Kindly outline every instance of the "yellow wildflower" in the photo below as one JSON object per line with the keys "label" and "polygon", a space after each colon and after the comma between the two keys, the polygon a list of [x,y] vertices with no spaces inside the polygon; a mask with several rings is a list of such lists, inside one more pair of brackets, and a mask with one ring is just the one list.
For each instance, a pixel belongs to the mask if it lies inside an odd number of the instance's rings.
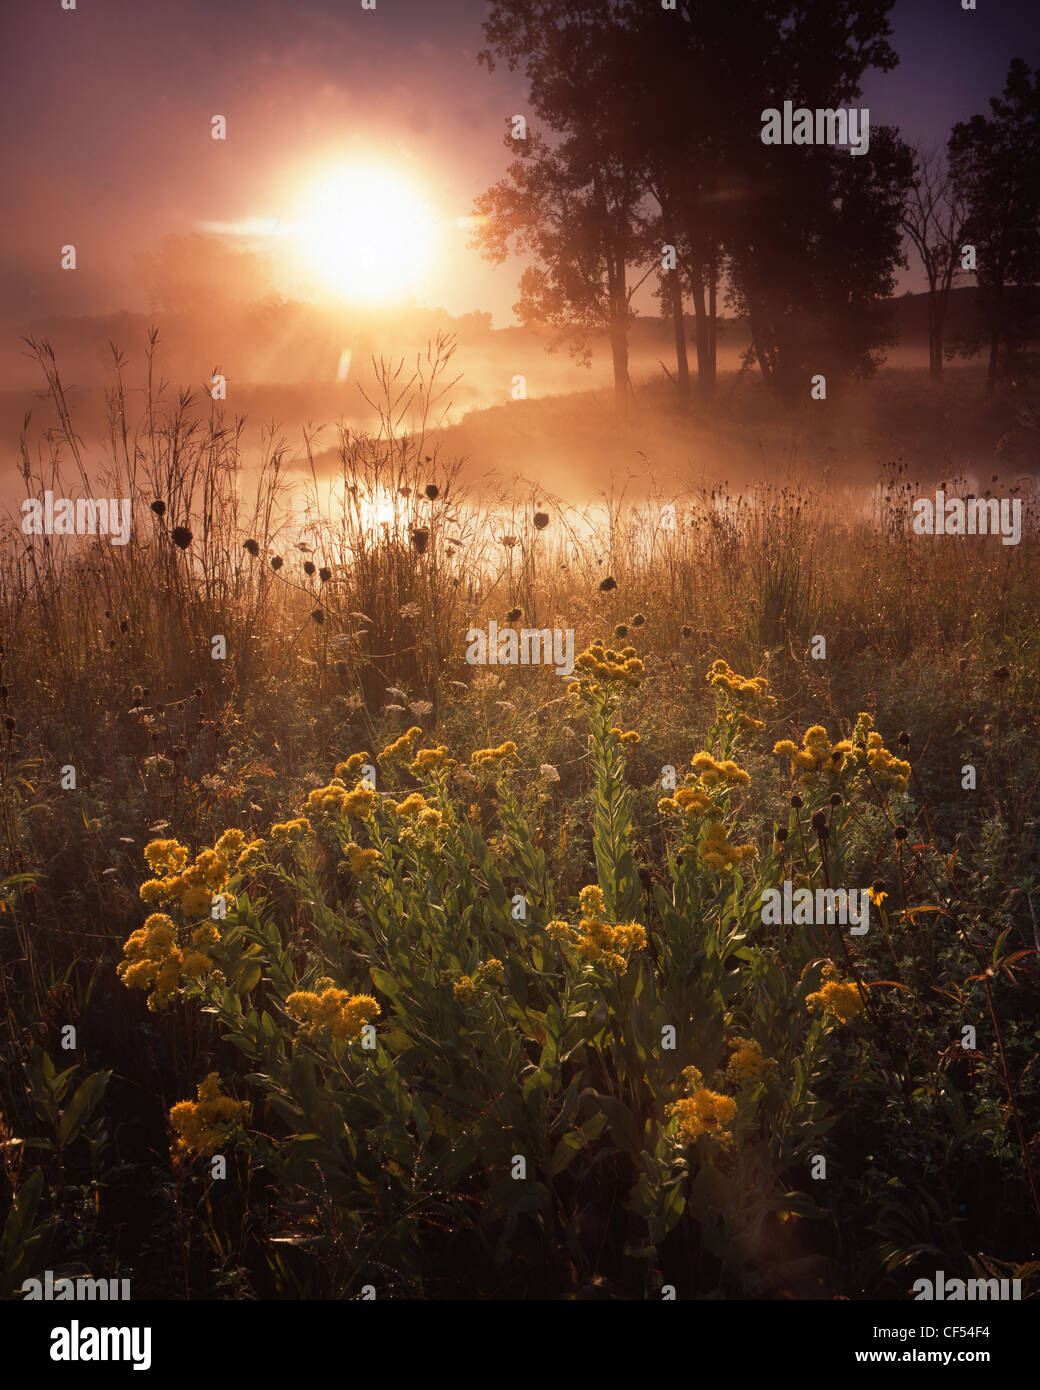
{"label": "yellow wildflower", "polygon": [[834,965],[828,962],[823,971],[824,982],[820,990],[806,996],[806,1006],[810,1013],[832,1014],[842,1024],[848,1023],[865,1010],[865,1000],[859,987],[853,980],[841,980]]}
{"label": "yellow wildflower", "polygon": [[181,1101],[172,1107],[169,1113],[170,1124],[177,1135],[177,1148],[183,1152],[193,1152],[204,1155],[212,1153],[227,1136],[228,1129],[234,1122],[242,1120],[248,1115],[249,1106],[221,1093],[219,1075],[215,1072],[209,1074],[197,1087],[197,1101]]}
{"label": "yellow wildflower", "polygon": [[352,1039],[358,1037],[364,1024],[372,1017],[381,1013],[376,999],[368,995],[354,995],[345,990],[327,986],[320,995],[309,991],[294,992],[286,998],[286,1008],[289,1015],[304,1023],[304,1031],[312,1036],[327,1030],[335,1040]]}
{"label": "yellow wildflower", "polygon": [[737,1084],[774,1079],[778,1073],[778,1066],[774,1059],[768,1059],[764,1056],[760,1045],[755,1040],[739,1040],[730,1044],[733,1051],[726,1069],[727,1076]]}
{"label": "yellow wildflower", "polygon": [[732,1142],[733,1136],[727,1127],[736,1115],[737,1107],[734,1098],[701,1087],[691,1095],[666,1106],[665,1115],[677,1120],[680,1137],[687,1142],[692,1142],[702,1135],[708,1135],[725,1147]]}
{"label": "yellow wildflower", "polygon": [[409,760],[413,757],[414,745],[422,735],[422,729],[418,726],[413,726],[396,740],[386,746],[378,756],[378,761]]}
{"label": "yellow wildflower", "polygon": [[334,777],[346,783],[353,779],[364,765],[370,763],[370,755],[366,752],[351,754],[347,760],[336,764],[334,770]]}

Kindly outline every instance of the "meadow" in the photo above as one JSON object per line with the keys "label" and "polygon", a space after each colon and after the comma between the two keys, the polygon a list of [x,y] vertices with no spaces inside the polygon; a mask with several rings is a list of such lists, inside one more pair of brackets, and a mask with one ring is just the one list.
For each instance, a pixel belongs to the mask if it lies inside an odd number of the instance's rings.
{"label": "meadow", "polygon": [[[377,429],[340,432],[335,471],[293,469],[278,433],[247,459],[233,416],[194,410],[189,397],[111,387],[107,474],[89,469],[53,356],[39,345],[58,428],[22,444],[23,496],[90,494],[133,499],[134,539],[27,538],[12,524],[0,550],[0,1050],[0,1293],[10,1298],[41,1271],[131,1279],[135,1299],[907,1298],[917,1277],[1016,1278],[1035,1297],[1039,1267],[1040,1088],[1037,1084],[1040,673],[1038,500],[1027,479],[991,485],[1024,501],[1023,540],[915,535],[910,504],[935,484],[902,458],[874,460],[872,485],[856,493],[797,470],[742,488],[646,486],[633,509],[622,488],[581,507],[543,491],[474,491],[464,467],[431,442],[439,381],[436,348],[416,378],[385,368]],[[547,667],[467,665],[466,631],[489,624],[573,630],[578,661],[569,680]],[[784,886],[869,889],[870,929],[763,921],[763,896]],[[964,375],[949,393],[962,401],[982,383]]]}

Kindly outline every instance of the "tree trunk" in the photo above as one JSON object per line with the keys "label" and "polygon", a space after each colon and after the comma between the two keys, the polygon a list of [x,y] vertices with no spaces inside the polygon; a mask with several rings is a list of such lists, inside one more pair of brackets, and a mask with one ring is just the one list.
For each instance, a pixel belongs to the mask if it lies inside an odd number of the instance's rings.
{"label": "tree trunk", "polygon": [[630,398],[630,386],[628,370],[628,321],[615,319],[610,326],[610,334],[615,396],[615,406],[620,416],[627,416],[629,412]]}
{"label": "tree trunk", "polygon": [[714,398],[717,379],[717,286],[718,276],[716,263],[712,261],[710,268],[708,313],[708,369],[710,376],[709,398]]}
{"label": "tree trunk", "polygon": [[670,293],[675,339],[677,370],[677,386],[680,404],[684,409],[688,406],[690,398],[690,380],[685,328],[683,297],[681,282],[678,270],[670,272]]}
{"label": "tree trunk", "polygon": [[695,314],[695,334],[698,369],[698,396],[703,403],[711,399],[713,392],[712,374],[710,368],[709,329],[708,316],[705,304],[704,283],[699,265],[694,262],[691,267],[692,296]]}
{"label": "tree trunk", "polygon": [[993,302],[991,312],[990,351],[987,378],[987,390],[992,392],[996,386],[998,369],[999,350],[1001,335],[1001,324],[1003,285],[1002,281],[993,285]]}

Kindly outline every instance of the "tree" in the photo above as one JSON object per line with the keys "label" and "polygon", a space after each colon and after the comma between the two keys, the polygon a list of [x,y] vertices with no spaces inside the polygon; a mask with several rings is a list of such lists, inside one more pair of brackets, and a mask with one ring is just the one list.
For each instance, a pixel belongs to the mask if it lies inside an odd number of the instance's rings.
{"label": "tree", "polygon": [[520,155],[508,168],[505,178],[476,199],[473,242],[486,258],[501,263],[510,250],[534,257],[520,277],[520,298],[513,310],[526,325],[553,325],[588,358],[590,332],[606,328],[611,347],[616,407],[624,415],[629,404],[628,340],[632,287],[628,284],[627,267],[636,242],[632,215],[640,191],[622,163],[598,152],[590,162],[580,155],[580,141],[574,137],[553,148],[538,134],[529,130]]}
{"label": "tree", "polygon": [[977,278],[989,349],[987,384],[992,391],[998,377],[1002,343],[1007,349],[1016,346],[1028,328],[1014,323],[1029,295],[1009,296],[1008,287],[1033,287],[1040,278],[1040,68],[1033,74],[1024,59],[1011,61],[1002,98],[990,98],[991,116],[978,115],[954,126],[949,143],[949,161],[954,187],[968,207],[965,240],[976,247]]}
{"label": "tree", "polygon": [[896,267],[906,262],[901,247],[900,213],[904,191],[912,172],[912,155],[889,127],[872,130],[869,158],[828,147],[783,147],[786,168],[773,178],[772,189],[745,204],[734,239],[731,299],[748,319],[752,342],[749,357],[758,363],[764,379],[779,396],[790,401],[806,394],[811,375],[866,376],[879,366],[879,349],[895,339],[889,299],[894,288]]}
{"label": "tree", "polygon": [[582,350],[589,353],[588,330],[604,326],[610,336],[616,404],[622,414],[629,406],[628,343],[632,292],[627,271],[638,248],[637,214],[643,193],[631,146],[618,137],[623,124],[614,94],[620,90],[621,50],[612,41],[620,5],[613,0],[496,0],[483,27],[490,48],[479,56],[491,71],[498,56],[513,70],[523,67],[530,84],[529,99],[532,108],[559,138],[551,146],[544,137],[514,142],[520,153],[503,179],[477,201],[476,212],[484,220],[473,241],[490,259],[503,260],[510,238],[516,250],[533,254],[536,263],[523,271],[518,312],[525,321],[541,320],[577,335]]}
{"label": "tree", "polygon": [[914,175],[907,188],[900,223],[916,249],[925,271],[928,285],[929,374],[934,378],[942,376],[944,329],[953,281],[960,270],[960,259],[966,215],[966,203],[955,187],[951,176],[937,152],[914,150]]}

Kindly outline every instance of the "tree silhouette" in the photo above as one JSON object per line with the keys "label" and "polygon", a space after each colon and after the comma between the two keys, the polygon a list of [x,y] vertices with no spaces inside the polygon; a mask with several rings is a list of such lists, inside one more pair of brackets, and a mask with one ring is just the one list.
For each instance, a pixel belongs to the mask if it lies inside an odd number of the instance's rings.
{"label": "tree silhouette", "polygon": [[958,193],[951,175],[937,152],[914,150],[914,177],[908,186],[900,221],[920,257],[928,283],[929,374],[936,378],[942,376],[944,329],[953,282],[960,269],[960,259],[967,210],[964,198]]}
{"label": "tree silhouette", "polygon": [[[1030,330],[1023,311],[1028,312],[1029,296],[1008,294],[1009,287],[1033,287],[1040,278],[1040,68],[1033,74],[1024,59],[1011,61],[1002,98],[990,98],[991,116],[976,115],[954,126],[949,143],[949,161],[955,189],[968,208],[965,239],[976,247],[977,277],[989,351],[987,383],[991,391],[998,379],[1001,346],[1020,349]],[[973,344],[981,346],[982,333]]]}

